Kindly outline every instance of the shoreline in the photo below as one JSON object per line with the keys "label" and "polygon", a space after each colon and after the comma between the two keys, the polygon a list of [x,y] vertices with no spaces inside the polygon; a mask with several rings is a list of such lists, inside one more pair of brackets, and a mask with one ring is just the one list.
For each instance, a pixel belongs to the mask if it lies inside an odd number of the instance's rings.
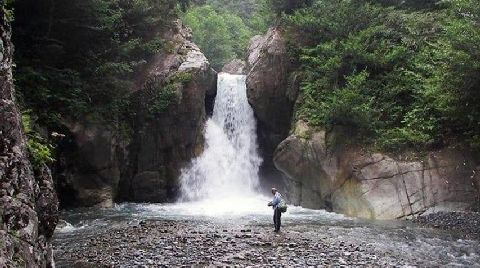
{"label": "shoreline", "polygon": [[266,218],[259,223],[247,224],[233,221],[219,222],[200,220],[125,220],[70,232],[55,233],[54,242],[54,254],[58,267],[175,267],[182,266],[195,267],[216,266],[263,267],[267,266],[294,267],[316,266],[325,267],[340,265],[347,267],[380,267],[458,265],[467,266],[480,262],[480,251],[478,237],[474,240],[467,239],[460,233],[454,230],[444,231],[413,222],[391,226],[380,222],[369,223],[361,221],[353,221],[349,224],[333,221],[329,224],[297,223],[286,221],[280,234],[274,234],[272,224]]}
{"label": "shoreline", "polygon": [[419,216],[411,220],[413,222],[429,228],[439,229],[449,231],[456,232],[462,234],[465,238],[470,239],[476,239],[480,240],[480,212],[462,211],[452,211],[450,212],[436,212],[425,215]]}

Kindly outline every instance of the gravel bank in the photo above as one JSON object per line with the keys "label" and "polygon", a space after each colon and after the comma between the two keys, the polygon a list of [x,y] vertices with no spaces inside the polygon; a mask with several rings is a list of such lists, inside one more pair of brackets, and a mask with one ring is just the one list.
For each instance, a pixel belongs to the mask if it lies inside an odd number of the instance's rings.
{"label": "gravel bank", "polygon": [[436,212],[438,213],[427,214],[429,215],[420,216],[413,221],[428,227],[437,228],[445,230],[449,230],[458,232],[462,234],[467,238],[477,239],[480,238],[480,213],[474,212]]}
{"label": "gravel bank", "polygon": [[439,243],[436,233],[419,236],[408,229],[398,229],[393,233],[384,230],[361,227],[320,226],[302,225],[288,226],[277,236],[269,225],[239,226],[228,224],[219,224],[204,222],[182,221],[154,221],[146,220],[120,223],[99,228],[92,232],[85,232],[80,235],[74,232],[57,236],[54,243],[57,267],[175,267],[188,266],[203,267],[207,266],[270,267],[328,267],[332,266],[345,267],[386,267],[450,265],[458,259],[467,261],[459,265],[467,265],[479,261],[480,250],[470,242],[463,241],[454,243],[446,242]]}

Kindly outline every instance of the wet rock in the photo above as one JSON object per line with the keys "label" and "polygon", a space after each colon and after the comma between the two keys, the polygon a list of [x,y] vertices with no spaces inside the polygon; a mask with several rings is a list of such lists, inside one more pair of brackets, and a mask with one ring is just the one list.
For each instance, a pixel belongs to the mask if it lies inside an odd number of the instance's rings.
{"label": "wet rock", "polygon": [[428,211],[447,210],[465,210],[478,206],[479,192],[475,185],[478,172],[475,154],[452,149],[446,149],[429,153],[423,160],[401,160],[382,154],[365,152],[358,148],[338,146],[328,149],[327,143],[333,134],[328,134],[324,131],[311,129],[305,123],[298,121],[292,135],[282,142],[275,151],[274,161],[277,168],[286,174],[287,196],[293,203],[312,208],[323,208],[351,216],[379,219],[390,219],[403,218]]}
{"label": "wet rock", "polygon": [[0,49],[1,53],[0,60],[0,267],[48,267],[53,265],[52,252],[50,240],[58,220],[58,203],[49,169],[45,166],[33,167],[28,155],[26,141],[23,131],[20,113],[15,102],[15,91],[13,83],[12,68],[13,46],[11,42],[11,27],[2,4],[0,8]]}
{"label": "wet rock", "polygon": [[422,224],[426,226],[448,230],[452,230],[457,231],[464,234],[468,237],[480,238],[480,213],[476,212],[438,212],[429,214],[422,215],[414,219],[413,221]]}
{"label": "wet rock", "polygon": [[274,150],[280,142],[288,136],[293,107],[297,95],[298,89],[294,80],[290,73],[291,69],[291,65],[286,48],[286,43],[282,29],[278,28],[271,28],[265,35],[253,37],[249,44],[247,66],[249,71],[247,77],[247,92],[249,103],[251,104],[257,119],[258,138],[261,151],[265,160],[264,167],[273,166],[271,162]]}
{"label": "wet rock", "polygon": [[246,64],[244,61],[237,59],[235,59],[230,62],[226,64],[225,65],[222,69],[222,72],[233,74],[241,75],[245,75],[246,73]]}
{"label": "wet rock", "polygon": [[[55,241],[55,256],[60,267],[71,267],[72,260],[86,259],[90,262],[117,267],[144,267],[164,265],[175,267],[186,266],[215,266],[262,267],[266,266],[297,267],[342,265],[346,267],[393,267],[414,266],[421,262],[423,266],[441,266],[450,263],[452,259],[442,259],[433,253],[428,255],[416,254],[428,249],[419,248],[418,244],[424,237],[420,236],[409,246],[404,245],[401,236],[394,235],[390,237],[383,229],[377,233],[374,229],[370,235],[366,235],[364,228],[327,228],[323,226],[299,225],[287,227],[285,232],[278,236],[272,234],[270,226],[252,226],[253,233],[260,233],[255,238],[256,243],[249,243],[247,239],[235,239],[235,235],[247,228],[236,229],[203,222],[146,221],[142,228],[133,228],[128,224],[120,224],[100,228],[94,232],[86,232],[76,236],[60,235]],[[465,266],[479,260],[480,252],[475,241],[469,241],[465,249],[473,257]],[[208,238],[201,234],[214,234],[220,232],[227,237],[222,241]],[[460,251],[452,250],[459,245],[447,246],[447,253],[461,256]],[[170,230],[166,234],[160,231],[166,229]],[[365,246],[365,238],[371,246]],[[404,253],[405,247],[409,248],[408,253]],[[439,243],[442,239],[436,239],[434,243]],[[390,240],[393,244],[383,244]],[[119,238],[118,233],[126,235]],[[299,230],[299,232],[290,232],[290,230]],[[403,246],[396,246],[399,241]],[[126,243],[120,241],[126,238]],[[358,247],[362,251],[355,251]],[[379,235],[388,235],[383,238]],[[102,240],[104,243],[95,243]],[[223,230],[229,231],[223,234]]]}

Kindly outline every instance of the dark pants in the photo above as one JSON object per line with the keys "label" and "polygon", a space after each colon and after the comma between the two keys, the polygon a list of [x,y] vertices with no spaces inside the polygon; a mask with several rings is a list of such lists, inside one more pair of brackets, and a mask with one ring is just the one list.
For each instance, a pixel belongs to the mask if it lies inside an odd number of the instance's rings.
{"label": "dark pants", "polygon": [[280,231],[281,223],[281,212],[279,208],[275,208],[274,211],[273,222],[274,220],[275,232],[276,232]]}

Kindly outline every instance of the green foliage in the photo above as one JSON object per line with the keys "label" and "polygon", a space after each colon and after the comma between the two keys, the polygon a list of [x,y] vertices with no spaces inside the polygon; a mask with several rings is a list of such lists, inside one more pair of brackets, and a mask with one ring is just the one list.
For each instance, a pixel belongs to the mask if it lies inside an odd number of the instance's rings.
{"label": "green foliage", "polygon": [[180,72],[174,74],[167,79],[163,85],[154,79],[147,82],[145,86],[148,92],[151,92],[152,96],[147,106],[148,111],[151,115],[160,114],[166,111],[170,105],[176,98],[177,94],[177,90],[181,90],[181,88],[187,85],[192,79],[192,74],[187,72]]}
{"label": "green foliage", "polygon": [[274,24],[276,18],[272,8],[271,0],[208,0],[204,1],[192,1],[197,3],[183,15],[183,22],[193,30],[193,39],[200,47],[212,64],[214,68],[219,69],[226,63],[235,58],[244,59],[247,48],[250,40],[254,35],[263,34]]}
{"label": "green foliage", "polygon": [[4,13],[5,13],[5,18],[7,22],[11,22],[14,21],[14,11],[12,7],[13,1],[14,0],[6,0],[2,2],[4,3],[0,3],[0,8],[2,8]]}
{"label": "green foliage", "polygon": [[246,23],[251,29],[254,34],[258,35],[262,35],[266,33],[269,27],[273,26],[276,18],[270,5],[268,0],[256,0],[256,8],[252,15]]}
{"label": "green foliage", "polygon": [[278,15],[280,15],[284,13],[287,14],[291,14],[297,9],[303,8],[311,5],[313,1],[311,0],[268,0],[268,2],[273,11]]}
{"label": "green foliage", "polygon": [[[14,2],[16,17],[14,25],[14,43],[16,47],[16,57],[15,81],[21,104],[36,113],[40,123],[54,128],[62,122],[86,116],[113,125],[127,112],[128,98],[136,76],[142,73],[147,65],[147,60],[155,53],[168,49],[168,44],[160,37],[161,33],[170,28],[177,15],[177,0],[98,0],[64,1],[58,0],[46,1],[26,0]],[[185,6],[189,1],[181,1]]]}
{"label": "green foliage", "polygon": [[22,120],[24,132],[27,138],[27,148],[31,156],[32,164],[36,167],[53,162],[54,160],[53,155],[53,151],[54,147],[42,138],[39,133],[34,130],[33,127],[34,122],[30,113],[32,111],[28,111],[22,114]]}
{"label": "green foliage", "polygon": [[237,15],[245,21],[249,19],[254,13],[257,9],[260,1],[256,0],[208,0],[204,3],[218,10],[223,10]]}
{"label": "green foliage", "polygon": [[455,0],[444,2],[442,8],[418,10],[432,5],[423,5],[386,4],[378,5],[377,1],[317,0],[309,7],[300,9],[283,19],[289,30],[291,53],[298,59],[304,78],[302,85],[302,100],[297,111],[297,116],[313,125],[332,129],[336,126],[346,126],[354,129],[360,140],[387,150],[402,150],[408,148],[423,148],[467,141],[472,146],[480,145],[480,30],[479,7],[475,0]]}
{"label": "green foliage", "polygon": [[183,20],[187,26],[191,28],[193,32],[193,41],[197,43],[210,61],[213,67],[218,70],[227,62],[235,58],[243,58],[250,38],[252,34],[251,30],[247,27],[241,18],[235,14],[225,10],[219,11],[208,5],[203,6],[198,6],[191,9],[183,16]]}

